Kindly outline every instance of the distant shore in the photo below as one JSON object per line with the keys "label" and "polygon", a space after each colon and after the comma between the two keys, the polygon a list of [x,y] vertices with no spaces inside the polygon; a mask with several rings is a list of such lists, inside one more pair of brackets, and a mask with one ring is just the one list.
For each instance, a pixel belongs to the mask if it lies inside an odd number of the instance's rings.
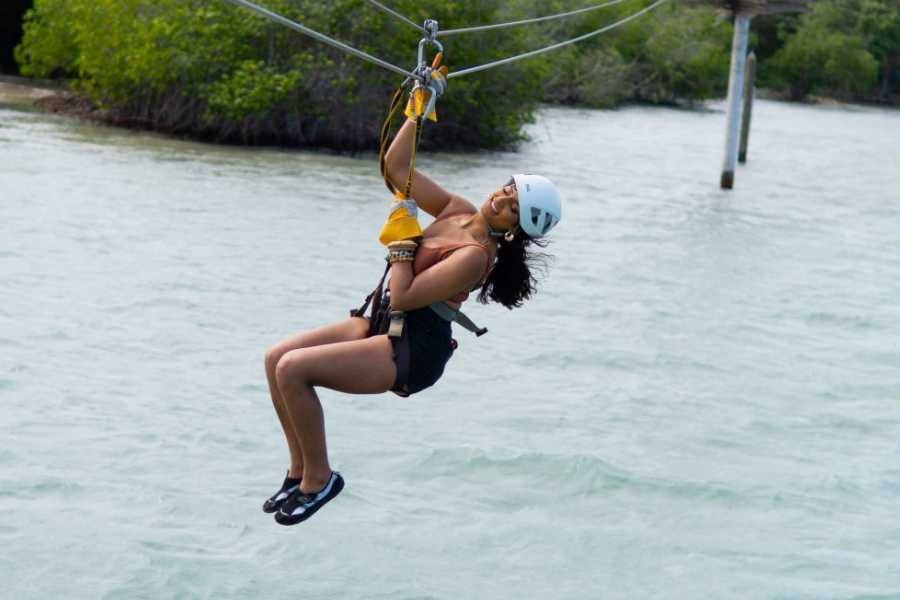
{"label": "distant shore", "polygon": [[55,97],[63,95],[67,90],[66,86],[57,82],[31,79],[22,77],[7,75],[0,75],[0,102],[21,104],[34,104]]}
{"label": "distant shore", "polygon": [[[9,75],[0,75],[0,103],[13,104],[36,107],[49,112],[115,126],[134,128],[135,124],[115,118],[109,111],[98,108],[86,98],[72,91],[66,82],[53,80],[41,80]],[[783,94],[768,89],[758,89],[757,98],[788,102],[793,102]],[[809,104],[828,106],[848,106],[852,104],[826,97],[812,97]],[[873,106],[890,106],[890,105],[878,104]]]}
{"label": "distant shore", "polygon": [[65,81],[32,79],[23,77],[7,75],[0,75],[0,102],[5,103],[32,106],[48,112],[115,125],[115,120],[110,118],[108,112],[96,108],[89,100],[73,92]]}

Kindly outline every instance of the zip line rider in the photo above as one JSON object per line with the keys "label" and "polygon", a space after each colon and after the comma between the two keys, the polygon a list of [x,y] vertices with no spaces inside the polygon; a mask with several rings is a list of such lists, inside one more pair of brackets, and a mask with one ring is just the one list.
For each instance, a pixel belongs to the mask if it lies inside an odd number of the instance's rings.
{"label": "zip line rider", "polygon": [[[490,193],[480,206],[446,190],[413,167],[416,121],[410,117],[401,127],[384,157],[383,167],[386,180],[399,190],[409,174],[408,197],[415,199],[415,205],[435,218],[419,237],[388,242],[389,288],[382,293],[382,284],[347,320],[290,336],[266,351],[265,368],[272,400],[288,445],[291,465],[280,489],[265,502],[262,508],[284,526],[303,522],[343,489],[344,479],[330,468],[327,454],[323,413],[315,386],[355,394],[379,394],[390,390],[404,397],[430,387],[439,379],[457,344],[451,337],[451,320],[482,334],[458,309],[472,291],[480,288],[478,299],[481,303],[497,302],[510,309],[520,306],[534,294],[537,282],[532,272],[536,257],[530,249],[546,245],[539,240],[561,219],[561,201],[552,182],[538,175],[515,174],[503,186]],[[447,88],[445,83],[433,87],[432,103]],[[362,315],[374,296],[371,318]]]}

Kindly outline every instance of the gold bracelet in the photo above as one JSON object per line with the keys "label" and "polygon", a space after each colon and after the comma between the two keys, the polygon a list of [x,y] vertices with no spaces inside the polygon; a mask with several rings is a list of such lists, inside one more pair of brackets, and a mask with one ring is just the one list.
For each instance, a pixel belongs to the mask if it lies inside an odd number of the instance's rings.
{"label": "gold bracelet", "polygon": [[390,263],[401,262],[410,262],[414,261],[418,243],[412,240],[398,240],[388,244],[389,253],[387,258]]}
{"label": "gold bracelet", "polygon": [[387,258],[390,263],[401,262],[412,262],[415,258],[415,251],[408,249],[394,247],[390,247],[389,253]]}
{"label": "gold bracelet", "polygon": [[392,251],[397,250],[414,252],[418,246],[418,243],[412,240],[398,240],[400,241],[395,241],[388,244],[388,248]]}
{"label": "gold bracelet", "polygon": [[413,262],[415,257],[409,256],[397,256],[393,255],[389,257],[389,262],[392,264],[399,262]]}

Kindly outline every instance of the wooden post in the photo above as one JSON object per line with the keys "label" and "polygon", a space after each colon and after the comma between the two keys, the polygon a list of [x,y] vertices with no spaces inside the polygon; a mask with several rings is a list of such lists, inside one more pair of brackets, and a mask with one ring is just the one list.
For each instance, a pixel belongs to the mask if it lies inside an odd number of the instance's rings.
{"label": "wooden post", "polygon": [[751,52],[748,58],[744,92],[742,118],[742,124],[738,159],[739,163],[746,163],[750,128],[755,89],[756,62],[756,56],[754,52]]}
{"label": "wooden post", "polygon": [[743,89],[744,75],[751,17],[747,14],[737,13],[735,17],[734,31],[729,88],[727,103],[728,107],[725,156],[720,183],[722,189],[732,189],[734,184],[734,175],[737,163],[741,104]]}

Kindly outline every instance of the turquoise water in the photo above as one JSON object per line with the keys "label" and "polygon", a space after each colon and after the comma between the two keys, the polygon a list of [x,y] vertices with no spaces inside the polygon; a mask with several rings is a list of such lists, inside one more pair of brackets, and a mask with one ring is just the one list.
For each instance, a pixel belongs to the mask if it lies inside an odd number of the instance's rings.
{"label": "turquoise water", "polygon": [[900,112],[856,107],[815,107],[758,102],[748,164],[738,171],[735,192],[717,190],[724,134],[721,104],[704,111],[633,108],[612,112],[544,109],[522,152],[426,156],[421,167],[451,189],[478,201],[514,171],[540,171],[559,182],[566,211],[551,248],[556,258],[535,300],[517,312],[471,304],[470,313],[491,332],[478,340],[459,330],[460,347],[438,387],[409,399],[322,392],[332,463],[348,480],[343,494],[306,524],[283,529],[258,509],[282,478],[287,456],[265,385],[262,356],[267,347],[289,333],[342,318],[376,282],[384,254],[375,239],[388,200],[372,156],[357,159],[324,154],[221,148],[84,124],[0,104],[0,525],[0,580],[8,598],[253,598],[466,599],[549,598],[900,598],[900,170],[897,163]]}

